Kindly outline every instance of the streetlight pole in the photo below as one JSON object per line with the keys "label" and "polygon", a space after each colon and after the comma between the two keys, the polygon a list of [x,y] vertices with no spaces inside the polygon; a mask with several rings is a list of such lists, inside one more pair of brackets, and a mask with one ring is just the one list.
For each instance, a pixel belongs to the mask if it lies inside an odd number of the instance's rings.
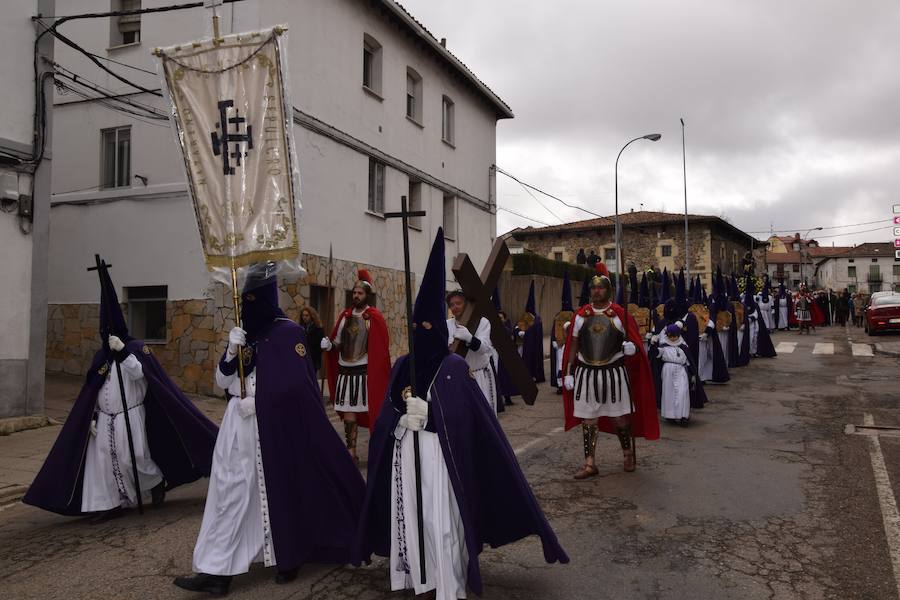
{"label": "streetlight pole", "polygon": [[[805,262],[803,258],[803,252],[804,248],[803,245],[804,241],[807,241],[807,236],[813,231],[818,231],[823,230],[823,226],[821,226],[808,229],[800,239],[801,249],[801,254],[800,273],[801,283],[807,283],[804,279],[804,268]],[[806,257],[809,258],[809,249],[807,243],[806,252]]]}
{"label": "streetlight pole", "polygon": [[685,125],[684,119],[680,118],[682,134],[683,158],[684,195],[685,214],[684,221],[685,254],[684,257],[685,268],[688,279],[691,277],[690,271],[689,250],[689,242],[688,238],[689,234],[687,201],[686,172]]}
{"label": "streetlight pole", "polygon": [[623,275],[624,272],[623,267],[624,261],[621,246],[621,238],[618,205],[618,162],[624,150],[632,143],[639,140],[644,139],[656,142],[661,138],[661,134],[654,133],[637,137],[631,140],[624,145],[619,152],[616,159],[614,172],[615,182],[615,231],[616,263],[617,278],[618,280],[617,285],[622,285],[624,280]]}

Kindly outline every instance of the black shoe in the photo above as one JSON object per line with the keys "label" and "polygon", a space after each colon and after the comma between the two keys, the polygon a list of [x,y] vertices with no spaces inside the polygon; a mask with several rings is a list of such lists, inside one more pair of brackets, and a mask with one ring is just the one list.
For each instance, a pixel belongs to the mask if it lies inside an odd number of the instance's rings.
{"label": "black shoe", "polygon": [[125,510],[121,507],[117,507],[110,510],[97,513],[92,516],[89,521],[90,524],[99,524],[123,516]]}
{"label": "black shoe", "polygon": [[682,427],[687,427],[689,423],[689,419],[685,418],[681,418],[679,422],[679,425]]}
{"label": "black shoe", "polygon": [[505,405],[507,406],[511,406],[514,404],[510,397],[506,397],[508,398],[505,398]]}
{"label": "black shoe", "polygon": [[290,570],[284,571],[278,571],[275,578],[275,582],[278,584],[284,584],[292,582],[296,579],[298,574],[299,568],[295,568]]}
{"label": "black shoe", "polygon": [[163,504],[166,495],[165,484],[164,482],[160,482],[158,485],[151,489],[152,506],[157,507]]}
{"label": "black shoe", "polygon": [[180,588],[190,591],[201,592],[205,592],[215,596],[224,596],[228,593],[232,576],[219,576],[200,573],[190,577],[178,577],[173,580],[173,584]]}

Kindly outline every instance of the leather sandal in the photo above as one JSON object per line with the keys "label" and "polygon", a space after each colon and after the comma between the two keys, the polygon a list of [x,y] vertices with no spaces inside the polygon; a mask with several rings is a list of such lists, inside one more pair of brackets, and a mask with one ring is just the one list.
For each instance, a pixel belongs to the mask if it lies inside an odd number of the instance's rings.
{"label": "leather sandal", "polygon": [[633,450],[627,450],[623,452],[624,460],[624,465],[623,467],[625,472],[634,472],[636,468],[636,464],[634,452]]}
{"label": "leather sandal", "polygon": [[599,471],[596,466],[585,463],[579,471],[574,475],[574,479],[579,480],[583,480],[598,475]]}

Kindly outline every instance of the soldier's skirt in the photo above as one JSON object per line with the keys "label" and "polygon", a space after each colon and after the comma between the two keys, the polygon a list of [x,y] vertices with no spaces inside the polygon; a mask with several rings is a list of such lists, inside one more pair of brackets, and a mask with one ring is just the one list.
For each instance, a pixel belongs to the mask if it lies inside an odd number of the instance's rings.
{"label": "soldier's skirt", "polygon": [[630,414],[632,410],[629,388],[628,374],[622,359],[608,365],[598,366],[586,365],[580,362],[576,365],[574,397],[574,416],[583,419],[592,419],[600,417],[616,417]]}
{"label": "soldier's skirt", "polygon": [[367,412],[367,365],[349,367],[340,365],[336,386],[334,405],[336,411],[343,412]]}

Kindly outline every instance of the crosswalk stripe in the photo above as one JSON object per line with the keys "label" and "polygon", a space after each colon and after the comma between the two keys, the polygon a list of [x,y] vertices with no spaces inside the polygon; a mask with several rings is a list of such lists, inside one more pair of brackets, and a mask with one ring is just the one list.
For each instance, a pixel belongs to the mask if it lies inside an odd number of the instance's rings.
{"label": "crosswalk stripe", "polygon": [[870,344],[862,343],[851,343],[851,348],[853,356],[874,356],[872,348]]}
{"label": "crosswalk stripe", "polygon": [[789,354],[794,352],[797,346],[797,342],[779,342],[775,349],[778,354]]}
{"label": "crosswalk stripe", "polygon": [[835,348],[834,343],[816,343],[813,350],[812,354],[834,354]]}

